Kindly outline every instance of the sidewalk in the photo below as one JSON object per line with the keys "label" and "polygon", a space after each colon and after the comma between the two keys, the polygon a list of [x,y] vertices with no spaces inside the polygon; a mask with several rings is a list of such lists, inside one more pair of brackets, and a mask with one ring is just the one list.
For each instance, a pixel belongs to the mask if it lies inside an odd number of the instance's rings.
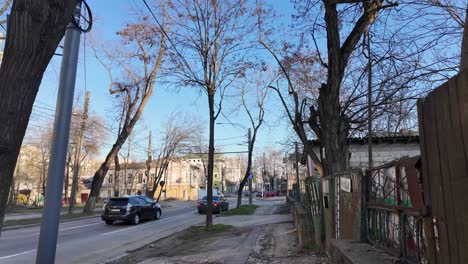
{"label": "sidewalk", "polygon": [[322,264],[328,264],[327,258],[315,255],[311,252],[304,252],[296,247],[297,241],[292,217],[287,208],[284,198],[254,200],[254,204],[259,206],[253,215],[241,215],[214,217],[213,221],[217,231],[209,232],[204,231],[203,226],[193,226],[165,238],[158,240],[130,253],[126,256],[109,263],[116,264],[123,264],[138,263],[142,264],[161,263],[167,264],[174,263],[180,264],[197,263],[227,263],[237,264],[241,263],[256,264],[264,263],[285,264],[307,263]]}
{"label": "sidewalk", "polygon": [[[10,213],[5,215],[4,221],[11,221],[18,220],[29,219],[42,218],[42,212],[37,212],[35,213]],[[73,213],[76,214],[80,213],[84,210],[82,208],[80,209],[75,209]],[[102,212],[102,207],[98,208],[95,208],[95,213],[98,213]],[[64,215],[68,214],[68,210],[62,210],[59,214]]]}

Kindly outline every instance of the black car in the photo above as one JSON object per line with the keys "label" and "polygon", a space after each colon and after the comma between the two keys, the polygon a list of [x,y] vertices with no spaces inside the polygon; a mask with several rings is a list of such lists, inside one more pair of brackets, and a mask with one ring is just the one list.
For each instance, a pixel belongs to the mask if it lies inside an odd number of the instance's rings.
{"label": "black car", "polygon": [[153,201],[152,199],[145,196],[130,196],[126,197],[120,197],[110,198],[104,206],[104,210],[101,216],[101,219],[111,226],[116,220],[121,220],[135,225],[139,223],[142,219],[159,219],[162,213],[161,206]]}
{"label": "black car", "polygon": [[[229,202],[222,197],[220,196],[213,196],[213,212],[215,212],[222,213],[220,212],[225,211],[229,210]],[[198,211],[200,214],[205,213],[206,213],[207,207],[207,196],[204,196],[203,198],[198,201],[197,206]]]}

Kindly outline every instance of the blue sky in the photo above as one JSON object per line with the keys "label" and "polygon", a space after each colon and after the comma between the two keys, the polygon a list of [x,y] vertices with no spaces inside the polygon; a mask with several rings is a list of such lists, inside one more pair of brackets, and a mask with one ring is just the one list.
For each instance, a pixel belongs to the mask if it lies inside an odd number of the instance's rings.
{"label": "blue sky", "polygon": [[[102,43],[113,43],[117,39],[116,32],[123,28],[131,16],[131,10],[138,10],[141,2],[137,0],[129,1],[117,1],[102,0],[98,1],[88,1],[93,13],[95,20],[91,34],[87,36],[82,35],[75,93],[75,97],[80,99],[78,106],[82,107],[85,90],[91,91],[90,110],[108,120],[114,116],[113,100],[108,91],[109,80],[105,71],[95,59],[89,46],[90,37],[97,39]],[[156,146],[159,136],[169,115],[176,111],[182,113],[187,112],[204,122],[208,131],[208,110],[206,96],[195,89],[185,88],[178,92],[169,90],[161,85],[157,85],[154,93],[146,108],[142,119],[137,128],[136,141],[134,148],[138,153],[134,153],[135,158],[143,158],[149,129],[153,131],[153,140]],[[37,97],[31,120],[30,127],[45,127],[53,117],[55,107],[60,70],[61,56],[54,56],[46,72]],[[287,123],[278,121],[284,113],[283,109],[270,103],[267,107],[266,120],[267,124],[260,130],[257,141],[257,151],[262,151],[266,147],[272,148],[281,147],[276,143],[285,141],[288,130]],[[246,131],[229,125],[217,125],[215,133],[218,150],[231,151],[241,151],[247,149],[246,140]],[[293,9],[288,0],[269,2],[283,18],[278,21],[287,22]],[[110,132],[107,140],[103,143],[100,158],[106,154],[115,138],[115,132],[112,136]],[[229,115],[229,121],[249,126],[241,110],[238,116]],[[109,130],[116,131],[117,124],[108,121],[106,125]],[[233,103],[224,106],[228,112],[234,107]],[[221,115],[217,121],[222,123],[229,122]],[[146,9],[140,10],[147,13]],[[61,48],[56,52],[61,53]]]}

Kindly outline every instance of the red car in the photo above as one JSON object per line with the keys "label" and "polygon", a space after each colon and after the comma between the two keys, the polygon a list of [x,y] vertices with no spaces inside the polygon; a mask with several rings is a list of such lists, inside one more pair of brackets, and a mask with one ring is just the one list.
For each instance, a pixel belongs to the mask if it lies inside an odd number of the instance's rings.
{"label": "red car", "polygon": [[272,191],[264,193],[264,197],[276,197],[277,196],[277,192],[275,191]]}

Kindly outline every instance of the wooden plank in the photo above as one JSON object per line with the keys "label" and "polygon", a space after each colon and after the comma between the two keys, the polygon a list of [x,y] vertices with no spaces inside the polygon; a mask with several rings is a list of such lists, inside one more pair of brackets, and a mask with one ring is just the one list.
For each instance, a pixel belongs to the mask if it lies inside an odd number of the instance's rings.
{"label": "wooden plank", "polygon": [[[443,198],[442,180],[440,177],[441,168],[440,167],[440,159],[439,146],[437,143],[438,138],[437,131],[437,126],[435,110],[434,108],[436,99],[433,91],[427,98],[423,106],[424,131],[426,136],[425,143],[427,158],[428,172],[428,176],[430,179],[430,187],[431,210],[432,214],[440,224],[445,225],[446,223],[446,219],[444,207],[445,206]],[[448,243],[447,235],[444,234],[439,236],[441,240],[439,241],[440,249],[438,252],[438,263],[451,263],[449,251],[447,247]],[[446,89],[446,85],[443,85],[436,89]]]}
{"label": "wooden plank", "polygon": [[[425,209],[432,208],[431,200],[430,185],[430,178],[428,157],[426,147],[427,143],[425,127],[425,121],[424,116],[428,115],[423,111],[425,100],[420,98],[417,102],[418,114],[418,121],[420,141],[421,157],[421,162],[423,189],[424,195],[423,197]],[[432,217],[427,216],[424,221],[425,233],[427,238],[428,248],[428,258],[432,264],[436,264],[440,262],[438,262],[435,239],[433,232],[432,223]]]}
{"label": "wooden plank", "polygon": [[468,163],[468,76],[465,72],[460,74],[457,83],[457,87],[450,89],[451,101],[451,120],[453,127],[458,133],[454,135],[458,137],[452,138],[459,148],[454,152],[453,157],[456,161],[454,169],[454,180],[452,183],[454,196],[456,204],[455,205],[458,210],[456,221],[459,238],[460,256],[460,263],[468,263],[468,211],[465,204],[467,199]]}
{"label": "wooden plank", "polygon": [[440,173],[438,176],[441,180],[441,186],[443,191],[442,196],[444,206],[441,211],[444,211],[446,218],[445,224],[448,232],[447,237],[448,244],[442,244],[441,248],[446,246],[450,255],[450,263],[456,264],[459,263],[459,256],[456,220],[455,222],[456,214],[454,203],[453,194],[451,186],[451,178],[452,178],[450,166],[453,165],[453,161],[451,157],[453,150],[458,146],[454,146],[451,139],[454,132],[452,128],[450,120],[449,97],[449,85],[456,86],[456,79],[452,78],[449,82],[450,84],[444,85],[435,90],[431,96],[435,97],[433,110],[436,117],[436,125],[438,139],[432,144],[437,144],[439,149]]}

